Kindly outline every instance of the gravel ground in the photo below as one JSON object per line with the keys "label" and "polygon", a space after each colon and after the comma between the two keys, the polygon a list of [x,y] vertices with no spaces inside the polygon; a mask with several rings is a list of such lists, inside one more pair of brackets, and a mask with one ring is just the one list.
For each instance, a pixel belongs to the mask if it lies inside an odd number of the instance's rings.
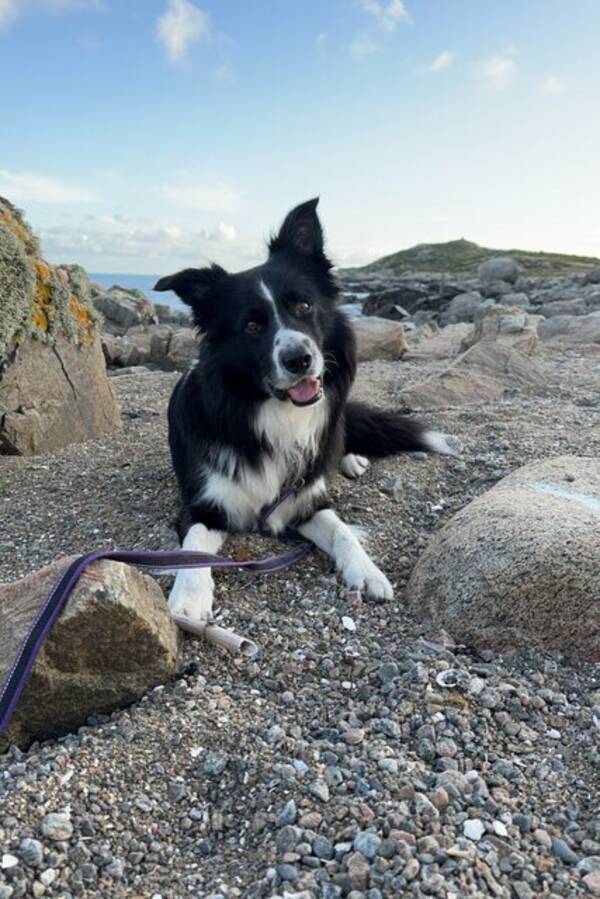
{"label": "gravel ground", "polygon": [[[430,534],[470,500],[513,469],[529,461],[567,453],[596,455],[600,446],[600,357],[568,353],[543,357],[549,388],[538,398],[515,398],[432,416],[435,427],[458,434],[466,446],[461,459],[405,457],[375,463],[359,483],[337,478],[331,493],[344,518],[367,529],[370,550],[396,586],[396,599],[384,605],[366,604],[345,596],[327,560],[315,554],[296,568],[268,579],[233,573],[216,575],[220,619],[262,644],[258,660],[235,658],[187,637],[179,680],[153,691],[134,706],[90,722],[75,735],[0,757],[0,899],[23,896],[182,897],[349,897],[353,899],[408,896],[574,897],[600,895],[599,747],[600,679],[598,669],[539,652],[499,655],[454,644],[447,635],[415,625],[402,603],[405,583]],[[0,580],[10,581],[61,554],[111,546],[156,548],[174,545],[175,492],[166,449],[165,406],[177,375],[157,372],[115,378],[126,424],[122,434],[33,459],[0,458]],[[400,389],[444,367],[423,360],[362,365],[356,393],[382,404],[396,403]],[[242,537],[225,548],[258,556],[278,547],[256,537]],[[396,501],[381,490],[389,477],[400,477],[405,489]],[[441,687],[437,677],[448,668],[460,670],[456,688]]]}

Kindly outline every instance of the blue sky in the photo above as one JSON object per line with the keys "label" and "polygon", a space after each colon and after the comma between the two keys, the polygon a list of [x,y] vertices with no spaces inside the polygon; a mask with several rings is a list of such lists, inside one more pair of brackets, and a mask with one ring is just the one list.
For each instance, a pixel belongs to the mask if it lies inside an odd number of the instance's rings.
{"label": "blue sky", "polygon": [[597,113],[600,91],[600,2],[594,0],[383,0],[0,0],[0,192],[26,210],[51,261],[80,262],[93,271],[161,273],[210,258],[237,269],[260,260],[265,237],[291,205],[318,194],[332,256],[338,264],[357,264],[416,243],[465,237],[488,246],[554,250],[600,255],[600,117]]}

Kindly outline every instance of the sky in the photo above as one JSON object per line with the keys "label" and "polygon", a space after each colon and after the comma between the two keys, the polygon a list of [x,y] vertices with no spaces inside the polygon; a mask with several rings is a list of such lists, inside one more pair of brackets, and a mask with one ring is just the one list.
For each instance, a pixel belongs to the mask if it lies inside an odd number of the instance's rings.
{"label": "sky", "polygon": [[260,262],[268,235],[293,205],[317,195],[331,255],[337,265],[357,265],[414,244],[464,237],[486,246],[600,255],[600,53],[600,0],[395,0],[0,0],[0,194],[24,209],[50,262],[78,262],[91,271],[160,274],[214,260],[235,271]]}

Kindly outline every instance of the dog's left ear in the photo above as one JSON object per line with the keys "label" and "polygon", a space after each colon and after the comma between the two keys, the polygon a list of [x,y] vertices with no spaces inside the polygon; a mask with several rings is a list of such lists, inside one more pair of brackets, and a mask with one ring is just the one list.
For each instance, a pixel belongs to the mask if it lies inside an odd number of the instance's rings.
{"label": "dog's left ear", "polygon": [[303,256],[321,256],[323,252],[323,231],[316,210],[319,201],[318,197],[297,206],[288,213],[277,235],[270,240],[269,247],[271,254],[281,250],[291,250]]}

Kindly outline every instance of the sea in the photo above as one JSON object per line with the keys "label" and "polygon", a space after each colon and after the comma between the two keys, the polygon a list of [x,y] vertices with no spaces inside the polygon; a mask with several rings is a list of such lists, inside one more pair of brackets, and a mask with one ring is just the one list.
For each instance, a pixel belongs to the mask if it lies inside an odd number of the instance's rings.
{"label": "sea", "polygon": [[126,288],[136,288],[142,291],[151,302],[163,303],[177,309],[185,308],[177,296],[170,291],[158,293],[151,290],[161,275],[128,274],[122,273],[89,273],[90,280],[104,287],[109,288],[115,285]]}

